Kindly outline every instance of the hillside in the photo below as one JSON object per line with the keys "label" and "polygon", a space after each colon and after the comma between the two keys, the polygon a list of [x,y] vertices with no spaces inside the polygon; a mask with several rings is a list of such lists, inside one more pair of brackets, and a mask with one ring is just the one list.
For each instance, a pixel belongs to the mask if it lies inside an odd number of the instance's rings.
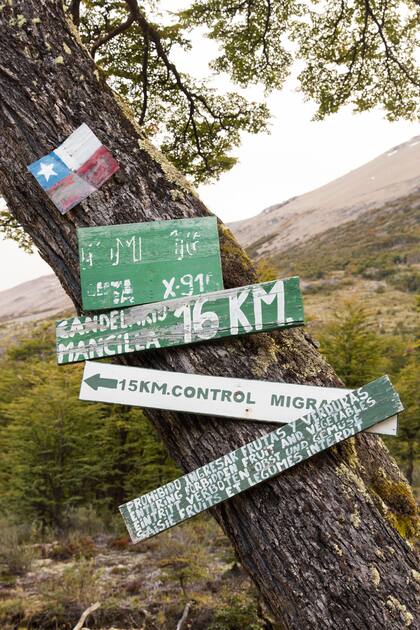
{"label": "hillside", "polygon": [[[357,219],[349,221],[337,227],[332,227],[316,236],[309,239],[303,244],[272,254],[271,258],[284,272],[301,275],[307,278],[321,278],[327,271],[340,270],[378,280],[388,278],[392,284],[403,290],[416,290],[414,277],[416,265],[420,262],[420,250],[418,246],[420,238],[420,192],[388,204],[384,207],[372,209],[360,215]],[[249,248],[249,252],[255,255],[255,246]]]}
{"label": "hillside", "polygon": [[321,188],[284,203],[270,207],[251,219],[230,226],[253,259],[268,261],[278,276],[297,275],[301,276],[305,299],[305,311],[311,321],[310,326],[315,333],[349,300],[360,302],[366,307],[377,330],[382,332],[415,334],[418,323],[416,315],[416,294],[420,288],[420,136],[382,155],[363,166]]}
{"label": "hillside", "polygon": [[[312,320],[311,327],[316,329],[330,319],[334,311],[342,309],[345,301],[358,301],[367,308],[378,331],[394,334],[406,333],[413,336],[419,327],[416,313],[416,295],[420,288],[420,192],[407,197],[361,214],[358,218],[329,229],[299,245],[283,251],[272,252],[269,260],[280,276],[298,275],[302,278],[306,312]],[[257,250],[259,246],[255,244],[247,249],[253,257],[258,258]]]}
{"label": "hillside", "polygon": [[29,321],[45,319],[59,312],[72,309],[73,307],[72,303],[64,291],[55,275],[50,274],[18,285],[10,289],[4,290],[0,292],[0,324],[4,324],[12,322],[19,323]]}
{"label": "hillside", "polygon": [[318,189],[267,208],[253,218],[231,224],[230,227],[244,246],[251,247],[257,255],[271,256],[285,250],[289,250],[330,229],[335,228],[355,219],[370,209],[385,207],[396,200],[403,199],[420,190],[420,135],[390,150],[364,165]]}

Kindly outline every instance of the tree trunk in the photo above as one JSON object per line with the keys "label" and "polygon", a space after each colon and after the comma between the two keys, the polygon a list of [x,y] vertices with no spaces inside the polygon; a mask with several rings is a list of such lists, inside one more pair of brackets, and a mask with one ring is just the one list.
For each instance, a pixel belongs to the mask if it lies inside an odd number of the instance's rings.
{"label": "tree trunk", "polygon": [[414,463],[415,455],[414,451],[415,441],[411,436],[408,441],[408,455],[407,474],[406,472],[407,479],[410,485],[413,485],[414,469]]}
{"label": "tree trunk", "polygon": [[[50,264],[79,311],[81,307],[76,227],[201,216],[209,213],[186,182],[147,141],[125,107],[117,101],[63,13],[62,3],[56,0],[7,0],[0,7],[0,192],[5,196],[9,209],[33,239],[43,258]],[[415,553],[404,537],[414,536],[415,506],[409,490],[381,441],[373,435],[362,435],[326,452],[212,509],[212,513],[229,537],[241,561],[284,629],[404,628],[411,625],[415,610]],[[331,368],[320,356],[309,336],[300,329],[200,344],[184,348],[125,355],[115,361],[131,365],[196,373],[332,386],[341,384]],[[62,217],[26,170],[26,165],[53,149],[83,122],[88,124],[119,161],[122,169],[109,183],[68,214]],[[163,438],[173,458],[187,472],[271,430],[269,425],[151,410],[146,413]],[[252,264],[223,224],[219,224],[225,288],[240,286],[255,280]]]}

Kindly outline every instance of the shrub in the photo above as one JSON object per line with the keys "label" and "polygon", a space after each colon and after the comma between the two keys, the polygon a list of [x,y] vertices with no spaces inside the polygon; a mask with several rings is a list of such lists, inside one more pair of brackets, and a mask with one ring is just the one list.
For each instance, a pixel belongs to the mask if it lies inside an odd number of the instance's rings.
{"label": "shrub", "polygon": [[40,586],[40,592],[50,610],[78,610],[83,611],[94,602],[100,600],[102,593],[99,581],[100,576],[100,572],[95,569],[95,565],[92,560],[82,559],[73,565],[66,568],[63,573],[60,579],[56,577],[45,580]]}
{"label": "shrub", "polygon": [[412,293],[418,292],[420,289],[420,273],[416,271],[412,271],[395,276],[391,281],[394,286],[400,290]]}
{"label": "shrub", "polygon": [[264,630],[267,626],[265,620],[259,617],[259,613],[257,601],[246,592],[229,594],[216,610],[214,615],[214,619],[209,626],[209,630],[241,630],[246,628],[248,630]]}
{"label": "shrub", "polygon": [[262,258],[256,264],[256,271],[258,279],[261,282],[273,281],[279,277],[279,273],[276,267],[272,265],[270,261],[266,259]]}
{"label": "shrub", "polygon": [[12,598],[8,599],[0,600],[0,622],[2,630],[6,630],[19,627],[19,623],[24,616],[24,612],[23,607],[22,600],[17,598]]}
{"label": "shrub", "polygon": [[72,531],[76,531],[80,534],[83,534],[87,536],[93,536],[104,533],[104,520],[96,511],[92,506],[81,506],[76,508],[69,508],[66,513],[65,518],[66,527]]}
{"label": "shrub", "polygon": [[210,548],[215,538],[215,528],[209,525],[209,520],[197,517],[194,521],[188,522],[174,530],[170,530],[160,539],[159,554],[160,558],[158,564],[161,569],[161,580],[167,584],[174,583],[178,584],[185,600],[191,599],[193,591],[200,585],[209,578]]}
{"label": "shrub", "polygon": [[90,536],[82,535],[76,532],[73,532],[61,540],[54,542],[49,553],[49,557],[56,560],[66,560],[74,558],[82,558],[89,559],[96,555],[97,551],[95,544]]}
{"label": "shrub", "polygon": [[33,561],[37,555],[34,547],[30,545],[30,532],[25,528],[5,518],[0,520],[0,529],[1,533],[0,542],[0,562],[10,575],[22,575],[29,571]]}

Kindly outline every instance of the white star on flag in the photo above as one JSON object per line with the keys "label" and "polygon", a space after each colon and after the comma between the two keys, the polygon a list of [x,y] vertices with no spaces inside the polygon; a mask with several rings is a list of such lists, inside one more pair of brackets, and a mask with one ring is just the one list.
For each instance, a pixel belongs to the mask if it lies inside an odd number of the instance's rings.
{"label": "white star on flag", "polygon": [[50,177],[54,175],[57,176],[57,174],[54,170],[54,164],[48,164],[42,163],[39,172],[36,174],[44,176],[44,177],[48,183]]}

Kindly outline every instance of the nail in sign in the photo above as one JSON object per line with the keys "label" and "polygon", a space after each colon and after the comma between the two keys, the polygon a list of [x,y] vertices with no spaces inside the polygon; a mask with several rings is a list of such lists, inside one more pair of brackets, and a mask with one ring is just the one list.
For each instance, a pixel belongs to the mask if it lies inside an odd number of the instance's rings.
{"label": "nail in sign", "polygon": [[82,228],[78,229],[81,286],[83,306],[85,310],[105,309],[130,306],[221,290],[223,286],[219,241],[216,216],[202,218],[171,220]]}
{"label": "nail in sign", "polygon": [[346,419],[343,427],[337,425],[335,411],[331,414],[327,407],[322,407],[299,419],[257,439],[226,455],[153,491],[120,506],[121,513],[133,542],[138,542],[165,530],[215,505],[276,475],[343,440],[403,410],[400,400],[388,378],[384,376],[338,400]]}
{"label": "nail in sign", "polygon": [[58,363],[62,364],[149,349],[184,345],[212,339],[303,325],[303,306],[298,277],[209,293],[204,295],[185,297],[147,305],[131,307],[87,317],[67,319],[57,322],[56,330]]}
{"label": "nail in sign", "polygon": [[[81,400],[97,401],[186,412],[272,422],[278,424],[288,423],[298,418],[304,413],[316,409],[348,394],[351,390],[345,389],[242,379],[154,370],[97,362],[87,361],[85,366],[80,393]],[[372,427],[368,431],[381,434],[396,435],[397,418],[393,417]],[[338,425],[346,419],[337,402],[336,419]]]}

